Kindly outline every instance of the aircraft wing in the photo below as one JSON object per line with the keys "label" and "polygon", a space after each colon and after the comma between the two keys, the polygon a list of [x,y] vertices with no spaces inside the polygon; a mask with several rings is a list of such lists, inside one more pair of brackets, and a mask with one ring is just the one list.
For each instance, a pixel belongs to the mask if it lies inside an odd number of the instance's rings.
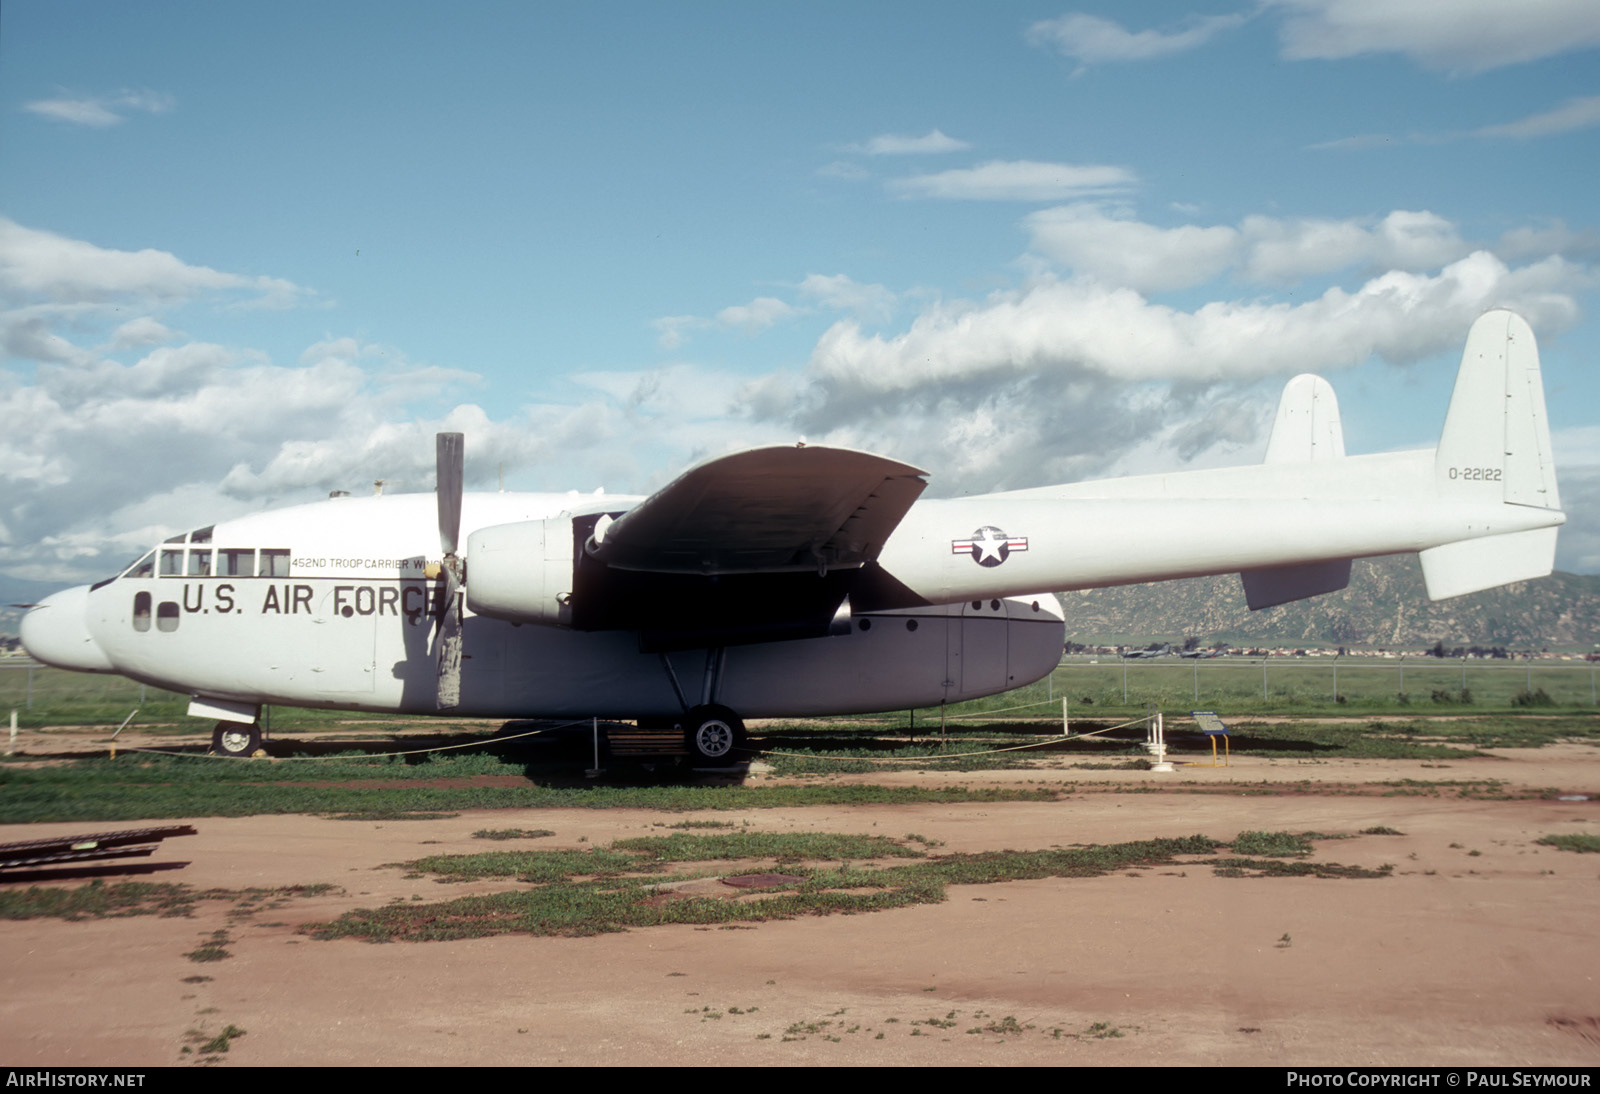
{"label": "aircraft wing", "polygon": [[696,466],[615,520],[594,517],[587,535],[575,520],[578,548],[570,599],[570,625],[583,630],[629,629],[639,631],[642,646],[659,649],[727,645],[828,633],[840,608],[926,485],[921,469],[886,458],[847,449],[795,445],[758,448],[711,459]]}
{"label": "aircraft wing", "polygon": [[849,449],[795,445],[752,449],[703,461],[611,523],[597,525],[585,550],[590,557],[614,570],[668,574],[731,575],[856,568],[877,558],[887,539],[926,486],[923,470],[894,460]]}

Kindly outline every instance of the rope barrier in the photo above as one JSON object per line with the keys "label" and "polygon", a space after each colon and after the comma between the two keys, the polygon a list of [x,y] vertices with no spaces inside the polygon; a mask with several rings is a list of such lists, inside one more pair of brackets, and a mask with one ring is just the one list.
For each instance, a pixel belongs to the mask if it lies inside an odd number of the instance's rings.
{"label": "rope barrier", "polygon": [[[441,745],[428,748],[379,753],[363,753],[364,758],[378,759],[418,755],[472,748],[481,748],[493,744],[537,736],[570,727],[584,724],[589,719],[580,719],[546,726],[528,732],[451,745]],[[145,748],[122,748],[117,751],[198,759],[233,761],[251,758],[218,755],[213,753],[176,752]],[[287,761],[308,762],[335,761],[348,762],[348,756],[290,756],[276,758]]]}
{"label": "rope barrier", "polygon": [[946,760],[964,760],[978,757],[1039,748],[1091,738],[1122,728],[1147,723],[1148,717],[1143,717],[1097,730],[1065,737],[1054,737],[1044,740],[1002,748],[934,756],[903,758],[845,757],[825,756],[809,753],[762,751],[756,754],[763,756],[776,756],[845,763],[902,764],[924,764]]}

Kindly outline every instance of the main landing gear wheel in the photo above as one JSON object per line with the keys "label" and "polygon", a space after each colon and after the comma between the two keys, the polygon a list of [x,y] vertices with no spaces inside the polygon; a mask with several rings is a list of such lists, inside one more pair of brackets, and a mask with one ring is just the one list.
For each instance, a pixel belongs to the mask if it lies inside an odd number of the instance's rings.
{"label": "main landing gear wheel", "polygon": [[246,724],[231,722],[219,722],[213,730],[212,752],[219,755],[238,758],[252,756],[260,747],[261,742],[260,725],[255,723]]}
{"label": "main landing gear wheel", "polygon": [[696,766],[728,766],[736,762],[735,753],[743,744],[745,733],[743,723],[732,710],[717,704],[692,708],[685,717],[686,744],[692,761]]}

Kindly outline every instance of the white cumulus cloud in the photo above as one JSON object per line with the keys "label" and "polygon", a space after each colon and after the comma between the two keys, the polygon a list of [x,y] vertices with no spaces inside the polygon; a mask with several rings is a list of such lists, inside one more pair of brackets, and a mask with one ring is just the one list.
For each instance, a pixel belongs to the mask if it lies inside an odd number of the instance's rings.
{"label": "white cumulus cloud", "polygon": [[1557,108],[1504,124],[1486,126],[1473,131],[1473,135],[1485,137],[1534,138],[1593,127],[1600,124],[1600,95],[1571,99]]}
{"label": "white cumulus cloud", "polygon": [[1082,165],[1026,161],[990,161],[971,168],[959,169],[892,180],[888,185],[891,192],[903,197],[963,200],[1040,202],[1065,200],[1126,190],[1137,182],[1137,176],[1126,168],[1104,165]]}
{"label": "white cumulus cloud", "polygon": [[1114,216],[1090,202],[1037,211],[1024,219],[1032,249],[1082,275],[1145,292],[1167,291],[1203,284],[1230,270],[1238,280],[1277,286],[1355,266],[1412,270],[1436,268],[1470,251],[1452,223],[1428,211],[1393,211],[1380,220],[1358,219],[1334,220],[1248,216],[1238,225],[1160,227],[1124,216]]}
{"label": "white cumulus cloud", "polygon": [[1195,15],[1167,29],[1130,31],[1117,22],[1085,13],[1069,13],[1060,17],[1035,23],[1027,31],[1027,40],[1032,44],[1051,48],[1065,56],[1086,64],[1148,60],[1198,48],[1217,34],[1242,24],[1249,16],[1238,14],[1200,17]]}
{"label": "white cumulus cloud", "polygon": [[1402,53],[1427,68],[1460,73],[1474,73],[1600,45],[1600,6],[1586,0],[1459,0],[1401,3],[1390,0],[1270,0],[1285,16],[1281,29],[1283,55],[1290,59],[1339,59],[1370,53]]}
{"label": "white cumulus cloud", "polygon": [[849,150],[873,156],[940,154],[966,150],[971,147],[969,142],[950,137],[936,128],[921,136],[909,136],[897,134],[881,134],[859,144],[850,146]]}
{"label": "white cumulus cloud", "polygon": [[23,105],[25,110],[53,120],[97,128],[113,127],[126,119],[129,111],[156,114],[165,113],[174,107],[175,101],[171,95],[148,90],[124,90],[114,93],[96,96],[65,96],[31,101]]}

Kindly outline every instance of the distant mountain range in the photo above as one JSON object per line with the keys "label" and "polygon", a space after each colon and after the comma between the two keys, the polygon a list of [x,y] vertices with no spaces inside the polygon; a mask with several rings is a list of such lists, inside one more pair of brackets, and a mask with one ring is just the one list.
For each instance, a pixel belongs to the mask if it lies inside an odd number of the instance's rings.
{"label": "distant mountain range", "polygon": [[1384,647],[1395,648],[1502,646],[1514,649],[1591,650],[1600,640],[1600,575],[1561,574],[1440,602],[1428,601],[1417,557],[1408,555],[1355,561],[1348,589],[1258,612],[1248,611],[1239,577],[1234,575],[1061,594],[1070,640],[1087,644],[1174,641],[1197,636],[1203,644]]}

